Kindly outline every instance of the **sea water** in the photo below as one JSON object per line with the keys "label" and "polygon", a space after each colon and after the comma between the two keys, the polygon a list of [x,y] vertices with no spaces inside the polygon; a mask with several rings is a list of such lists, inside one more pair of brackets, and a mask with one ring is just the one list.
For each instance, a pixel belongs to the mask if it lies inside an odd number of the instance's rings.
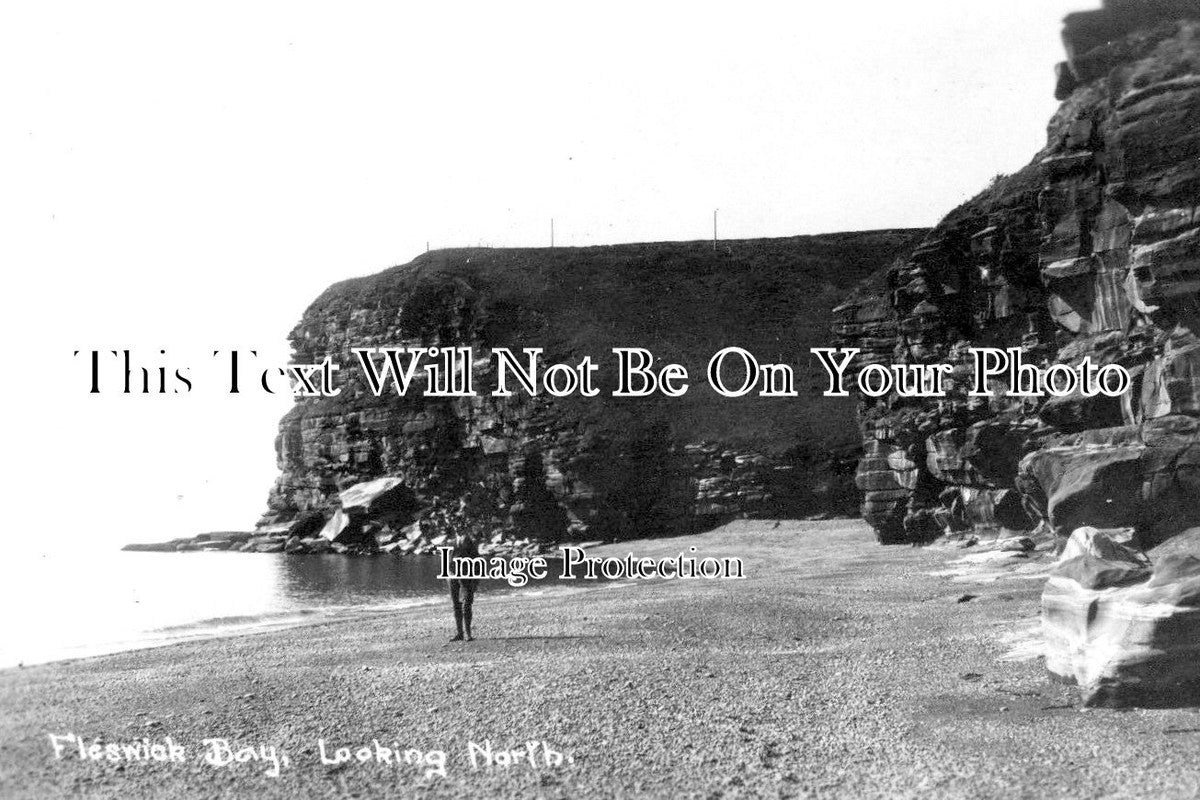
{"label": "sea water", "polygon": [[[284,627],[355,614],[393,612],[416,605],[449,602],[445,581],[437,579],[437,558],[429,557],[258,554],[234,552],[157,553],[153,552],[100,551],[85,553],[46,553],[2,562],[0,571],[0,668],[102,654],[189,640]],[[506,582],[481,580],[480,591],[513,591]],[[547,580],[530,582],[523,590],[555,582],[553,570]]]}

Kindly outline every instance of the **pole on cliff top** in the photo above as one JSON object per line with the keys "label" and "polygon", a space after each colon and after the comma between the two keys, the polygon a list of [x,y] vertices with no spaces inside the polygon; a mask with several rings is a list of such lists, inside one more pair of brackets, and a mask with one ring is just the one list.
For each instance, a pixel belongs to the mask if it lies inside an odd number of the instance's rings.
{"label": "pole on cliff top", "polygon": [[714,209],[713,214],[713,249],[715,253],[717,250],[718,235],[717,232],[717,223],[718,209]]}
{"label": "pole on cliff top", "polygon": [[550,247],[553,248],[554,246],[554,218],[551,218],[550,223]]}

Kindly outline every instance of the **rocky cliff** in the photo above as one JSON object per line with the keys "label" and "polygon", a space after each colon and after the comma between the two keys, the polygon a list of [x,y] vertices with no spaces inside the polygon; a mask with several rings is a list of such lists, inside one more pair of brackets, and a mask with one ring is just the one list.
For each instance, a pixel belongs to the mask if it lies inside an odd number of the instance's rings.
{"label": "rocky cliff", "polygon": [[[1064,538],[1080,526],[1131,527],[1147,549],[1200,522],[1200,241],[1200,2],[1113,0],[1100,9],[1067,16],[1063,36],[1069,59],[1057,68],[1060,109],[1049,123],[1047,144],[1022,171],[1002,178],[946,217],[909,256],[871,276],[836,309],[835,335],[843,346],[860,347],[871,362],[890,364],[949,362],[956,365],[948,397],[935,399],[886,397],[860,405],[865,453],[857,472],[865,516],[885,543],[923,540],[974,526],[1030,529],[1040,525]],[[1123,396],[1019,398],[998,390],[992,398],[968,398],[967,346],[1015,347],[1032,364],[1119,363],[1134,379]]]}
{"label": "rocky cliff", "polygon": [[[467,249],[436,251],[378,274],[333,285],[309,307],[290,336],[296,363],[312,363],[329,356],[343,366],[340,396],[299,400],[281,422],[277,445],[280,473],[261,527],[311,534],[336,511],[339,489],[387,475],[401,480],[386,513],[367,523],[396,531],[436,515],[458,512],[508,536],[608,538],[686,530],[741,514],[774,517],[853,512],[857,503],[852,482],[857,446],[852,406],[840,400],[819,398],[822,376],[806,348],[825,344],[833,306],[855,283],[913,247],[925,231],[884,231],[768,240],[678,243],[547,249]],[[612,364],[611,347],[644,346],[660,359],[688,366],[693,386],[684,398],[611,399],[611,368],[600,369],[602,396],[591,398],[510,397],[426,398],[414,387],[403,396],[370,393],[350,349],[361,346],[471,346],[478,356],[476,385],[492,386],[490,347],[543,347],[548,360],[574,363],[587,354],[600,365]],[[720,398],[704,384],[704,367],[713,352],[730,345],[745,347],[761,359],[797,365],[798,398]]]}

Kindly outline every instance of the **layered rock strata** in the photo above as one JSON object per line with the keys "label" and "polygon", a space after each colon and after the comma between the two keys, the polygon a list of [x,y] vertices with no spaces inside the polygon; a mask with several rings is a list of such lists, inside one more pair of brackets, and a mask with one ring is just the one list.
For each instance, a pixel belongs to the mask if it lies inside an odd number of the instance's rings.
{"label": "layered rock strata", "polygon": [[[418,523],[431,530],[446,516],[514,539],[613,538],[688,531],[738,516],[785,517],[854,512],[855,435],[851,407],[811,390],[822,377],[806,348],[823,344],[835,298],[916,242],[924,231],[885,231],[772,240],[659,244],[527,250],[482,249],[435,251],[390,271],[332,286],[310,306],[290,337],[296,363],[317,363],[328,356],[341,366],[338,397],[300,399],[281,422],[276,446],[280,471],[261,529],[312,536],[310,519],[325,522],[339,510],[338,493],[355,484],[388,476],[405,489],[405,501],[388,519],[366,515],[382,542]],[[471,347],[477,397],[423,397],[423,372],[403,396],[369,391],[352,349],[414,346]],[[493,397],[495,361],[488,356],[491,347],[544,348],[544,361],[576,364],[585,354],[602,366],[599,397]],[[718,398],[702,381],[708,357],[731,344],[747,348],[762,359],[798,364],[798,397],[770,400]],[[661,360],[683,363],[695,378],[686,397],[613,400],[611,347],[645,347]]]}
{"label": "layered rock strata", "polygon": [[1042,598],[1042,621],[1048,670],[1081,686],[1084,703],[1089,706],[1174,706],[1200,703],[1200,580],[1200,559],[1189,553],[1150,550],[1149,555],[1128,543],[1129,530],[1104,532],[1092,527],[1076,528],[1050,576]]}
{"label": "layered rock strata", "polygon": [[[1069,59],[1058,67],[1057,97],[1064,103],[1049,124],[1047,144],[1023,170],[997,181],[942,221],[913,253],[867,281],[837,308],[836,334],[843,345],[859,347],[870,362],[882,364],[951,363],[951,387],[944,398],[885,397],[859,407],[865,449],[857,473],[864,513],[883,543],[916,542],[971,529],[1039,530],[1065,548],[1042,597],[1046,666],[1055,675],[1078,684],[1088,705],[1176,705],[1200,702],[1199,630],[1200,579],[1200,383],[1200,4],[1194,0],[1110,0],[1101,9],[1067,16],[1063,37]],[[1003,383],[988,397],[970,397],[972,346],[1012,349],[1031,365],[1117,364],[1132,377],[1120,397],[1077,391],[1065,396],[1014,396]],[[1120,542],[1097,529],[1121,530]]]}
{"label": "layered rock strata", "polygon": [[[1002,178],[942,221],[915,251],[861,285],[836,311],[835,333],[842,345],[862,348],[864,360],[885,364],[954,363],[949,396],[937,399],[882,398],[859,408],[866,452],[858,471],[864,515],[884,542],[918,541],[970,526],[1031,528],[1043,521],[1061,537],[1082,525],[1132,525],[1146,547],[1200,522],[1196,465],[1200,408],[1200,83],[1200,2],[1112,1],[1099,10],[1070,15],[1063,33],[1069,59],[1059,67],[1061,108],[1049,124],[1047,145],[1022,171]],[[967,347],[1017,348],[1031,364],[1121,364],[1133,378],[1124,396],[1011,397],[1002,384],[990,399],[967,396],[971,370]]]}

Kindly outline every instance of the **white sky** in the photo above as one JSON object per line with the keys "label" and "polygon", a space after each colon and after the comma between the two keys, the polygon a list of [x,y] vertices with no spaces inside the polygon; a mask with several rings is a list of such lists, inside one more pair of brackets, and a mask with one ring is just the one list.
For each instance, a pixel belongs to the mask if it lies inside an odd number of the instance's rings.
{"label": "white sky", "polygon": [[[310,301],[330,282],[408,261],[427,245],[545,245],[552,215],[560,245],[706,238],[717,206],[724,238],[930,225],[999,172],[1016,170],[1041,146],[1053,101],[1053,64],[1062,58],[1058,21],[1066,12],[1098,4],[1084,0],[938,1],[872,3],[327,3],[154,3],[6,4],[0,12],[0,254],[6,273],[5,465],[10,536],[36,547],[113,544],[253,525],[275,474],[273,437],[287,398],[221,395],[206,367],[213,348],[258,349],[268,364],[286,364],[285,336]],[[71,351],[129,347],[156,365],[192,366],[197,389],[177,396],[89,396],[86,363]]]}

